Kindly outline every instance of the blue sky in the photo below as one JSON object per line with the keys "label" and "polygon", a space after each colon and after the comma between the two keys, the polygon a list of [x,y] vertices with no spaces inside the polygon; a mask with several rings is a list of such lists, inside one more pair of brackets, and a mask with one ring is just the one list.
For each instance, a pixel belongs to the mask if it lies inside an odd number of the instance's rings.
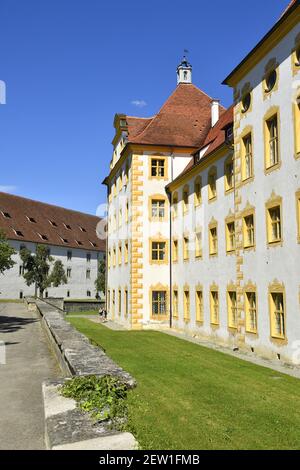
{"label": "blue sky", "polygon": [[[176,86],[176,67],[186,47],[189,51],[189,59],[193,66],[193,82],[214,98],[220,98],[226,107],[231,103],[232,90],[220,84],[225,77],[272,26],[288,3],[288,0],[251,0],[245,9],[241,0],[216,0],[207,2],[203,0],[126,0],[25,0],[0,0],[0,79],[6,83],[6,105],[0,105],[0,189],[31,198],[94,214],[98,205],[105,200],[105,188],[100,184],[108,171],[112,151],[113,117],[118,112],[141,116],[150,116],[156,113]],[[137,106],[133,101],[145,101],[144,106]]]}

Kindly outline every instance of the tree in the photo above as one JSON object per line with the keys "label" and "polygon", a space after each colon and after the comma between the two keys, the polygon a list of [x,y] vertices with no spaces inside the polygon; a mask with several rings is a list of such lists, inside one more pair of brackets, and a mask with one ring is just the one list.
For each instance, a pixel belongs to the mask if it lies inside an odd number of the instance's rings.
{"label": "tree", "polygon": [[24,272],[23,276],[27,285],[29,286],[35,283],[35,296],[37,296],[37,289],[39,289],[39,294],[42,298],[44,292],[52,283],[56,287],[67,282],[66,276],[61,261],[56,261],[52,271],[50,274],[50,265],[55,259],[50,255],[49,250],[45,245],[38,244],[36,248],[36,253],[32,254],[28,249],[24,248],[19,252],[24,266]]}
{"label": "tree", "polygon": [[54,264],[53,269],[50,276],[50,280],[54,287],[57,287],[62,284],[67,284],[67,279],[63,265],[61,261],[60,260],[56,260]]}
{"label": "tree", "polygon": [[16,262],[12,260],[12,256],[16,253],[14,249],[10,246],[5,235],[3,231],[0,231],[0,274],[3,274],[5,270],[7,270],[11,268],[15,263]]}
{"label": "tree", "polygon": [[96,293],[97,295],[102,292],[104,293],[105,292],[106,282],[106,264],[104,260],[102,260],[99,262],[98,269],[98,273],[97,277],[95,281],[95,285]]}

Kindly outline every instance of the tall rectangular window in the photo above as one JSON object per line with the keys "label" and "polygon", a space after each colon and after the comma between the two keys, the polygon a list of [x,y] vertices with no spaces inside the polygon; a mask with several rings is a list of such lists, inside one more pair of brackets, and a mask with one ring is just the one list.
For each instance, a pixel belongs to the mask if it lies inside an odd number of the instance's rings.
{"label": "tall rectangular window", "polygon": [[194,186],[195,204],[195,206],[199,206],[201,203],[201,192],[202,188],[201,179],[202,178],[198,177],[195,179]]}
{"label": "tall rectangular window", "polygon": [[228,291],[227,296],[228,319],[228,324],[229,328],[237,328],[237,298],[236,291]]}
{"label": "tall rectangular window", "polygon": [[202,290],[198,289],[196,291],[196,321],[202,323],[204,319],[203,302],[203,295]]}
{"label": "tall rectangular window", "polygon": [[172,201],[173,213],[173,217],[177,217],[178,213],[178,194],[176,191],[173,195]]}
{"label": "tall rectangular window", "polygon": [[300,94],[295,101],[296,101],[294,105],[294,129],[295,147],[295,157],[299,157],[300,155]]}
{"label": "tall rectangular window", "polygon": [[188,260],[189,258],[189,239],[186,235],[183,239],[183,258],[184,260]]}
{"label": "tall rectangular window", "polygon": [[113,290],[112,293],[112,313],[114,316],[115,310],[115,290]]}
{"label": "tall rectangular window", "polygon": [[255,244],[255,240],[254,219],[254,214],[249,214],[243,218],[243,240],[244,248],[249,248],[254,246]]}
{"label": "tall rectangular window", "polygon": [[87,263],[90,263],[91,259],[91,254],[89,253],[87,253],[86,256]]}
{"label": "tall rectangular window", "polygon": [[283,293],[271,292],[270,295],[270,303],[271,325],[271,333],[272,337],[283,339],[285,338],[285,321],[284,300]]}
{"label": "tall rectangular window", "polygon": [[156,317],[159,316],[164,316],[167,314],[166,297],[166,291],[152,291],[152,316]]}
{"label": "tall rectangular window", "polygon": [[184,290],[184,320],[188,321],[189,319],[190,321],[190,295],[189,290]]}
{"label": "tall rectangular window", "polygon": [[173,292],[173,316],[174,318],[178,318],[178,291],[176,288]]}
{"label": "tall rectangular window", "polygon": [[129,316],[128,315],[129,308],[128,301],[128,291],[126,288],[124,292],[124,296],[125,312],[125,317]]}
{"label": "tall rectangular window", "polygon": [[245,292],[245,303],[246,325],[246,331],[250,333],[257,333],[257,309],[256,292],[252,291],[248,292]]}
{"label": "tall rectangular window", "polygon": [[118,312],[119,316],[121,316],[122,304],[122,300],[121,291],[119,288],[118,293]]}
{"label": "tall rectangular window", "polygon": [[121,265],[122,263],[122,245],[120,244],[118,248],[118,264]]}
{"label": "tall rectangular window", "polygon": [[86,279],[90,279],[90,275],[91,273],[90,269],[87,269],[86,272]]}
{"label": "tall rectangular window", "polygon": [[187,184],[183,189],[182,197],[183,201],[183,212],[184,214],[188,212],[189,206],[189,187]]}
{"label": "tall rectangular window", "polygon": [[278,206],[274,206],[269,208],[267,211],[267,224],[268,242],[269,244],[276,243],[280,242],[282,237],[281,216],[281,209],[279,204]]}
{"label": "tall rectangular window", "polygon": [[210,306],[211,320],[211,324],[214,325],[219,325],[219,298],[218,291],[214,290],[211,290],[210,295]]}
{"label": "tall rectangular window", "polygon": [[217,231],[217,227],[218,226],[214,225],[209,228],[209,250],[210,256],[213,256],[217,254],[218,250],[218,242]]}
{"label": "tall rectangular window", "polygon": [[173,240],[173,245],[172,256],[173,262],[177,262],[178,260],[178,240]]}
{"label": "tall rectangular window", "polygon": [[124,248],[124,259],[125,263],[128,263],[128,241],[125,241]]}
{"label": "tall rectangular window", "polygon": [[201,258],[202,256],[202,233],[201,231],[197,231],[195,235],[195,254],[196,258]]}
{"label": "tall rectangular window", "polygon": [[209,200],[212,200],[216,198],[217,196],[217,171],[215,167],[214,167],[210,169],[208,175],[208,196]]}
{"label": "tall rectangular window", "polygon": [[70,251],[67,251],[67,261],[71,261],[72,259],[72,251],[68,250]]}
{"label": "tall rectangular window", "polygon": [[253,175],[253,163],[252,142],[252,135],[250,132],[249,134],[245,136],[242,140],[242,180],[246,180],[252,177]]}
{"label": "tall rectangular window", "polygon": [[231,157],[229,158],[227,158],[225,162],[225,191],[230,191],[234,186],[234,169],[233,158]]}
{"label": "tall rectangular window", "polygon": [[229,221],[231,222],[226,223],[226,251],[229,252],[233,252],[235,249],[235,222],[233,221]]}
{"label": "tall rectangular window", "polygon": [[266,121],[266,165],[267,169],[278,164],[279,162],[279,139],[278,122],[278,118],[277,114]]}
{"label": "tall rectangular window", "polygon": [[67,268],[67,278],[71,278],[71,268]]}

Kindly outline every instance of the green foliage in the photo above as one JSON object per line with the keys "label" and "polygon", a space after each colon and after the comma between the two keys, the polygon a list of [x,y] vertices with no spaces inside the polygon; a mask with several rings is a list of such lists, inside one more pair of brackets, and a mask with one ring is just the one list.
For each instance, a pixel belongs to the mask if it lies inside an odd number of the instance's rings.
{"label": "green foliage", "polygon": [[105,291],[106,282],[105,284],[106,275],[106,264],[104,260],[102,260],[99,262],[98,269],[98,274],[95,283],[95,287],[96,293],[106,292]]}
{"label": "green foliage", "polygon": [[50,273],[50,264],[55,260],[51,255],[50,257],[49,249],[46,245],[38,244],[36,248],[36,253],[32,254],[27,248],[23,248],[19,253],[23,263],[25,272],[24,272],[23,276],[27,285],[29,286],[33,284],[39,289],[40,296],[43,297],[43,293],[52,283],[56,287],[63,283],[66,283],[67,281],[64,269],[60,261],[55,262],[52,273]]}
{"label": "green foliage", "polygon": [[2,274],[7,270],[11,268],[15,263],[12,259],[12,257],[15,253],[15,250],[10,246],[4,233],[0,229],[0,274]]}
{"label": "green foliage", "polygon": [[62,284],[67,284],[67,279],[63,265],[61,261],[62,260],[56,260],[54,264],[53,269],[49,278],[54,287],[58,287]]}
{"label": "green foliage", "polygon": [[121,429],[127,417],[127,389],[126,385],[120,382],[117,378],[109,376],[100,377],[94,376],[90,376],[74,377],[73,379],[66,381],[60,390],[61,394],[65,397],[74,399],[82,410],[91,413],[92,418],[99,422],[106,421],[111,421],[116,428]]}

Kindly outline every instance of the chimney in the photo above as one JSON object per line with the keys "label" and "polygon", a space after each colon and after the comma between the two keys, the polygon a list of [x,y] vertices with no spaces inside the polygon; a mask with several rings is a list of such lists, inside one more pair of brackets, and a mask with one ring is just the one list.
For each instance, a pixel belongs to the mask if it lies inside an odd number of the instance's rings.
{"label": "chimney", "polygon": [[219,100],[213,100],[211,104],[211,125],[213,128],[218,121],[219,119]]}

